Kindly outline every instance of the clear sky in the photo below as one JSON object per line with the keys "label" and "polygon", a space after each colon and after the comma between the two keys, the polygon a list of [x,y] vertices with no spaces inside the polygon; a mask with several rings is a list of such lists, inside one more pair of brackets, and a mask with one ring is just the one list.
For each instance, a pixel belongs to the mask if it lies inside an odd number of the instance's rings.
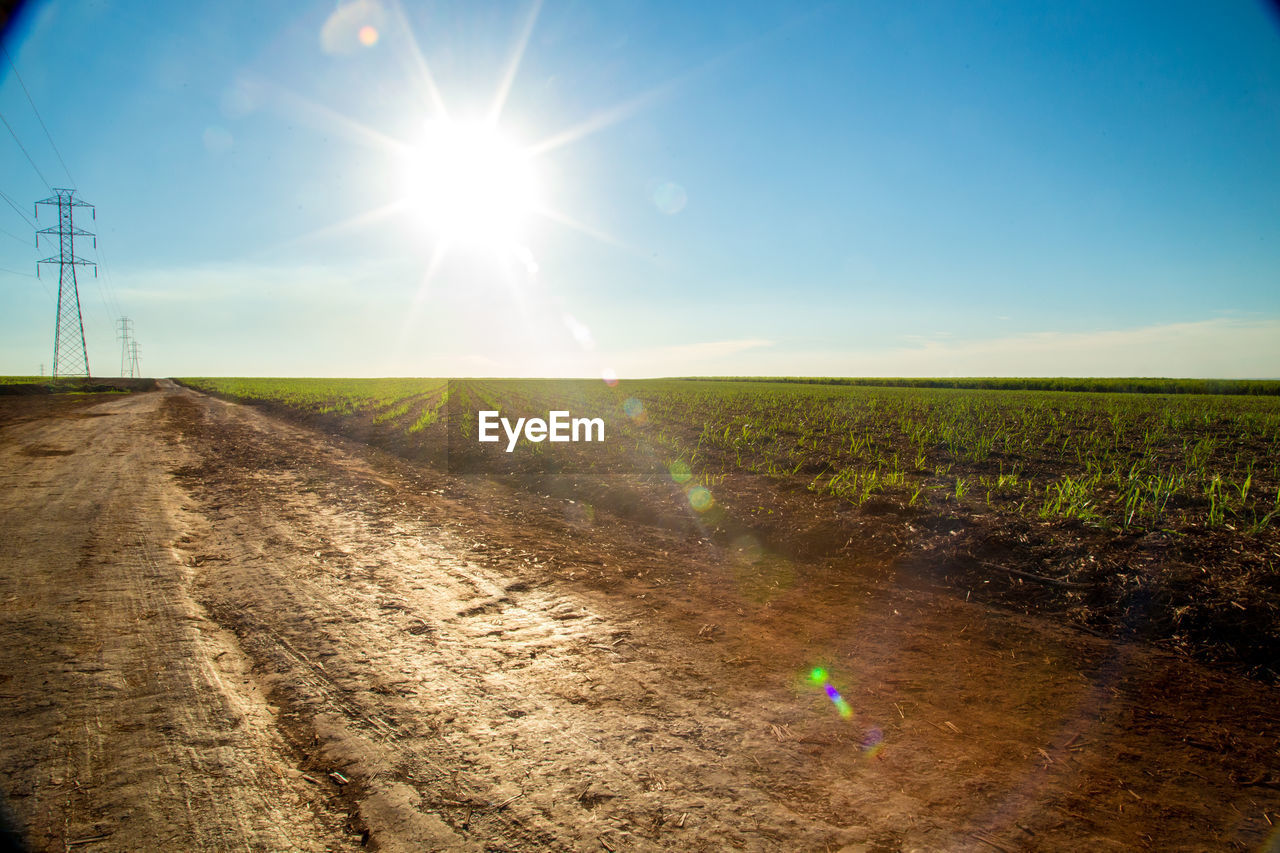
{"label": "clear sky", "polygon": [[55,243],[32,244],[31,204],[65,185],[96,206],[99,248],[76,246],[101,269],[80,275],[90,362],[95,374],[119,373],[118,316],[131,317],[147,375],[733,375],[1009,375],[1280,376],[1280,18],[1263,2],[929,2],[506,2],[61,2],[28,4],[7,31],[1,72],[0,188],[24,214],[0,202],[0,373],[32,374],[51,361],[58,267],[30,276]]}

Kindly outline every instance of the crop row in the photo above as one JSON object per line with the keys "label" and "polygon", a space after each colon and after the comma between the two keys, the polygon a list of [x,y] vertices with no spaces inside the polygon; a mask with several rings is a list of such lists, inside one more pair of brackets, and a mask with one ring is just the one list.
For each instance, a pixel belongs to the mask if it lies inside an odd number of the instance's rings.
{"label": "crop row", "polygon": [[[475,412],[482,408],[533,416],[557,407],[609,420],[609,441],[588,451],[612,471],[653,461],[691,472],[693,481],[709,486],[734,471],[791,482],[858,506],[877,499],[923,510],[1011,513],[1040,520],[1070,519],[1120,530],[1203,525],[1257,533],[1280,523],[1280,399],[1267,396],[1174,395],[882,387],[804,383],[666,380],[629,381],[614,387],[586,380],[254,380],[187,380],[192,386],[244,399],[266,400],[308,412],[369,419],[413,442],[474,437]],[[536,445],[524,451],[535,456],[547,449]]]}

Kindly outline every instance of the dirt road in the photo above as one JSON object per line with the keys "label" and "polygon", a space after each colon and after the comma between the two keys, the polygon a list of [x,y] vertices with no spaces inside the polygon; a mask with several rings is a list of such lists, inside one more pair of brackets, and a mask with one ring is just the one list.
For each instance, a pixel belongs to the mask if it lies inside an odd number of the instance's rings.
{"label": "dirt road", "polygon": [[1276,689],[1137,646],[1124,646],[976,604],[875,564],[805,565],[748,549],[737,552],[491,483],[458,480],[168,384],[158,393],[51,401],[0,400],[0,785],[34,849],[47,850],[975,850],[1280,850],[1280,706]]}

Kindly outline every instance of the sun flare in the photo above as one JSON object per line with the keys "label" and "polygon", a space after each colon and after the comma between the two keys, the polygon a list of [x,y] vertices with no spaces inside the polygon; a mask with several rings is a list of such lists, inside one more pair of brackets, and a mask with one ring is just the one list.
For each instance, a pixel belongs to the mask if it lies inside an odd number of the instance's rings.
{"label": "sun flare", "polygon": [[448,243],[482,249],[513,249],[523,244],[526,223],[539,206],[539,182],[530,155],[489,123],[433,120],[426,123],[421,143],[411,148],[405,163],[406,204],[419,224],[430,233]]}

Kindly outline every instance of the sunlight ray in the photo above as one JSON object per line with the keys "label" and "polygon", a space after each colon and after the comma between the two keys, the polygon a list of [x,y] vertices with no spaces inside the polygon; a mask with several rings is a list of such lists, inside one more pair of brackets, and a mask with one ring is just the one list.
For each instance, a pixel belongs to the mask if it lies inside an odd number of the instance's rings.
{"label": "sunlight ray", "polygon": [[533,208],[531,212],[584,234],[600,242],[623,250],[641,257],[642,252],[636,247],[626,243],[608,233],[592,227],[550,207],[541,205]]}
{"label": "sunlight ray", "polygon": [[542,0],[535,0],[521,32],[499,85],[486,120],[490,126],[496,126],[504,108],[541,9]]}
{"label": "sunlight ray", "polygon": [[655,102],[669,93],[677,84],[673,81],[654,88],[634,98],[598,113],[578,124],[553,135],[527,148],[527,153],[532,157],[540,156],[546,153],[575,142],[629,118],[643,108]]}
{"label": "sunlight ray", "polygon": [[448,240],[442,239],[435,245],[433,253],[407,312],[400,333],[397,344],[397,361],[402,357],[410,337],[426,303],[431,283],[447,254],[450,247]]}
{"label": "sunlight ray", "polygon": [[407,150],[408,146],[401,142],[330,108],[275,84],[267,83],[266,87],[285,108],[295,113],[299,118],[327,130],[337,131],[348,138],[367,146],[400,154]]}
{"label": "sunlight ray", "polygon": [[374,225],[404,211],[407,206],[405,201],[399,200],[389,204],[360,213],[340,221],[309,231],[275,244],[263,251],[273,252],[282,249],[295,247],[333,236],[354,232]]}
{"label": "sunlight ray", "polygon": [[798,16],[758,38],[744,41],[627,101],[600,112],[580,123],[555,134],[529,148],[529,156],[538,156],[582,139],[629,118],[642,109],[655,103],[687,84],[778,38],[812,18],[816,11]]}
{"label": "sunlight ray", "polygon": [[401,62],[410,66],[409,70],[416,75],[421,86],[426,92],[430,107],[440,119],[447,118],[449,114],[442,95],[410,25],[399,0],[391,0],[390,7],[398,25],[398,33],[407,41],[408,51],[407,63],[402,51]]}

